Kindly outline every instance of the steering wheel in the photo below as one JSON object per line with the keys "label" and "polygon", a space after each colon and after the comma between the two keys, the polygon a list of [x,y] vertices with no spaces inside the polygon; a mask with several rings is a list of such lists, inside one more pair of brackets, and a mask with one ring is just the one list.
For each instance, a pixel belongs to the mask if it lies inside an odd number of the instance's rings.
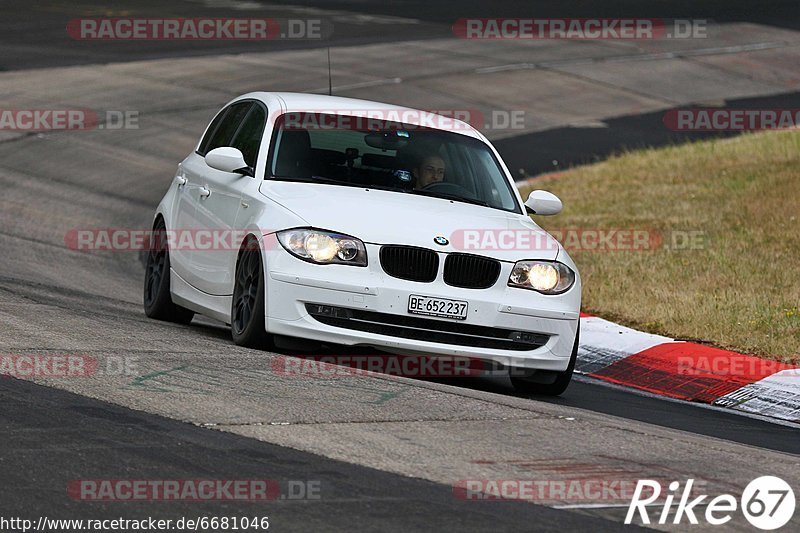
{"label": "steering wheel", "polygon": [[474,195],[467,189],[457,184],[450,182],[439,181],[439,182],[432,182],[419,190],[425,191],[438,192],[444,194],[461,196],[465,198],[474,199]]}

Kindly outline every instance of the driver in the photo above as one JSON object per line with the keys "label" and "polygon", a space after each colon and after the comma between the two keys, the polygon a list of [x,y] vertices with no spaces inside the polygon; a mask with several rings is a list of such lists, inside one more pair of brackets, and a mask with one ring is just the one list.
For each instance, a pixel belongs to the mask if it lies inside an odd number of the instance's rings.
{"label": "driver", "polygon": [[440,182],[444,179],[445,171],[445,161],[439,156],[434,154],[421,158],[419,163],[416,167],[412,169],[412,173],[415,179],[416,189],[422,189],[436,182]]}

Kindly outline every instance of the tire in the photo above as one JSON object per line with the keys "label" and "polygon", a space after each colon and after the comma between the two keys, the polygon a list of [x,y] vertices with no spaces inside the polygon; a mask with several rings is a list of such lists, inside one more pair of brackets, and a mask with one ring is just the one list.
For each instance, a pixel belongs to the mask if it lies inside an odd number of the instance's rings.
{"label": "tire", "polygon": [[144,309],[146,316],[154,319],[187,325],[192,319],[195,313],[172,302],[170,291],[170,262],[164,220],[159,218],[153,229],[153,241],[148,252],[145,264],[145,272],[143,292]]}
{"label": "tire", "polygon": [[231,332],[235,344],[253,348],[273,348],[272,336],[265,331],[265,304],[264,281],[261,254],[256,240],[250,238],[240,252],[236,266],[234,290],[231,309]]}
{"label": "tire", "polygon": [[[570,384],[576,362],[579,343],[579,328],[575,340],[569,364],[565,371],[555,373],[555,380],[550,383],[543,383],[535,381],[530,377],[522,377],[514,375],[520,369],[510,368],[510,378],[515,390],[520,393],[545,396],[558,396],[565,392]],[[553,374],[549,372],[546,374]]]}

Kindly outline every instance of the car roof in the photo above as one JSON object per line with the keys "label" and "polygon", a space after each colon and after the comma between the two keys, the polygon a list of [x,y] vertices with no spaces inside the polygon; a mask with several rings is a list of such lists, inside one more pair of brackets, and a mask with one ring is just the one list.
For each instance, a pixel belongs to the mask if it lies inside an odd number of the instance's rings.
{"label": "car roof", "polygon": [[287,112],[322,112],[345,115],[353,113],[359,114],[366,111],[376,111],[380,117],[390,121],[395,115],[403,122],[417,126],[424,126],[434,124],[455,124],[448,130],[457,133],[484,140],[483,136],[475,129],[467,123],[452,117],[389,103],[335,96],[308,93],[286,92],[254,92],[240,96],[234,100],[249,98],[262,100],[269,107],[270,102],[279,99]]}

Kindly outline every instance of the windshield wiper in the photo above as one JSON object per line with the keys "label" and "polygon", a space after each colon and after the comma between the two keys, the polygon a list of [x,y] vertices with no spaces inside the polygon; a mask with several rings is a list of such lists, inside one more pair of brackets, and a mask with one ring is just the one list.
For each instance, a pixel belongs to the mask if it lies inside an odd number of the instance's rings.
{"label": "windshield wiper", "polygon": [[271,179],[286,181],[308,183],[330,184],[360,188],[381,190],[393,192],[407,192],[404,188],[398,186],[358,183],[351,182],[343,180],[314,175],[310,177],[281,177],[273,176]]}
{"label": "windshield wiper", "polygon": [[313,175],[306,180],[310,183],[323,183],[343,185],[349,185],[350,183],[346,181],[339,180],[322,176]]}
{"label": "windshield wiper", "polygon": [[462,202],[487,207],[493,207],[486,202],[481,200],[461,196],[453,194],[413,189],[407,189],[397,186],[373,184],[355,183],[327,177],[314,175],[310,177],[281,177],[273,176],[273,179],[296,182],[329,184],[379,190],[414,194]]}
{"label": "windshield wiper", "polygon": [[330,184],[348,186],[362,186],[345,181],[321,176],[301,177],[290,177],[272,176],[270,179],[281,181],[308,183]]}
{"label": "windshield wiper", "polygon": [[400,191],[401,192],[405,190],[401,187],[386,185],[356,183],[329,178],[322,176],[313,176],[309,182],[314,182],[334,184],[355,187],[368,189],[372,189],[396,192]]}
{"label": "windshield wiper", "polygon": [[409,193],[451,200],[487,207],[492,207],[486,202],[481,200],[459,196],[459,195],[420,190],[413,189],[409,191]]}

